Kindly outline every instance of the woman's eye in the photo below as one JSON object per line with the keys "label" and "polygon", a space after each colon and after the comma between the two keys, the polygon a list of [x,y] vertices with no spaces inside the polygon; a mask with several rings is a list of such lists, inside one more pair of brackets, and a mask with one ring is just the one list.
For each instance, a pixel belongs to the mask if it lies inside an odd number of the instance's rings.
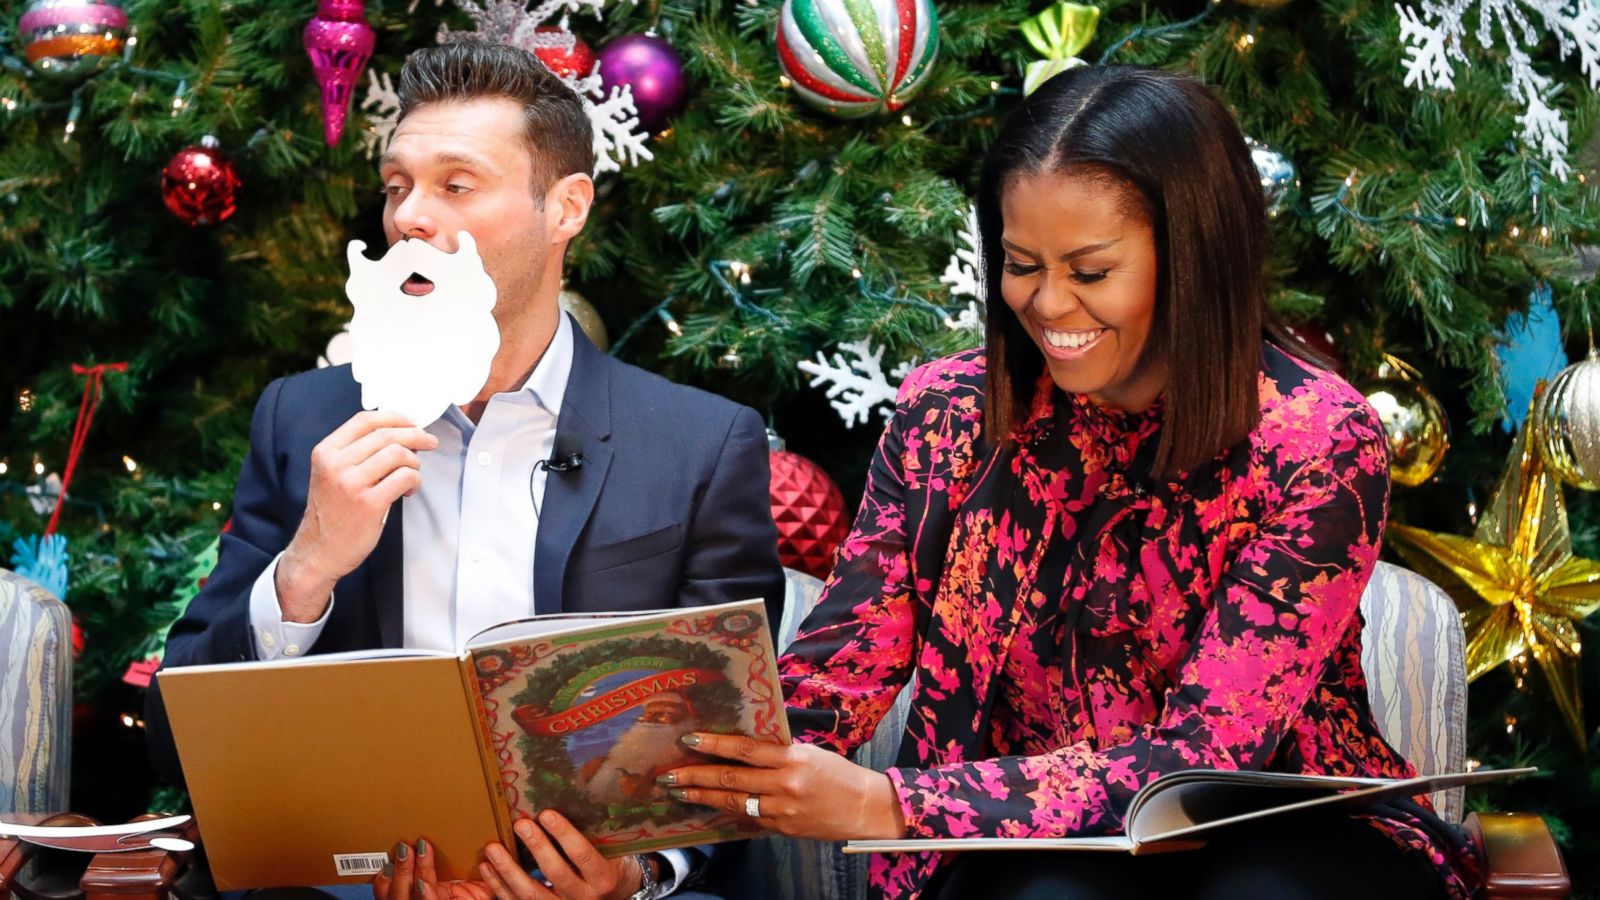
{"label": "woman's eye", "polygon": [[1092,284],[1101,281],[1105,278],[1107,273],[1104,271],[1093,272],[1077,271],[1072,274],[1073,280],[1080,284]]}
{"label": "woman's eye", "polygon": [[1025,265],[1008,260],[1003,264],[1003,269],[1005,273],[1015,276],[1027,276],[1036,273],[1040,267],[1036,265]]}

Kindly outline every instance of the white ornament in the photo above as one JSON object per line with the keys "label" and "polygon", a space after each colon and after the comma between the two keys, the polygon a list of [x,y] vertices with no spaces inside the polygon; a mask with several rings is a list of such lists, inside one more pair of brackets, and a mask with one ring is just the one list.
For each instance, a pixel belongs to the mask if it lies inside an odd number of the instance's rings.
{"label": "white ornament", "polygon": [[[796,366],[813,377],[808,384],[813,387],[829,384],[826,394],[834,408],[848,427],[866,423],[874,408],[887,405],[878,412],[886,421],[891,413],[900,383],[913,366],[911,362],[900,363],[888,375],[896,379],[892,384],[882,369],[883,347],[873,349],[869,339],[838,344],[841,353],[835,353],[831,365],[823,352],[818,350],[816,361],[802,361]],[[845,353],[855,358],[847,361]]]}
{"label": "white ornament", "polygon": [[50,472],[41,484],[27,485],[24,490],[31,508],[36,515],[49,515],[55,507],[61,494],[62,480],[58,473]]}
{"label": "white ornament", "polygon": [[952,331],[969,331],[981,334],[984,330],[984,321],[981,308],[976,301],[968,301],[966,308],[953,318],[946,316],[944,325]]}
{"label": "white ornament", "polygon": [[608,96],[596,103],[604,94],[598,61],[592,74],[582,79],[564,79],[582,100],[593,127],[593,148],[596,159],[595,174],[620,171],[623,159],[630,166],[637,166],[640,161],[654,159],[648,146],[649,134],[639,129],[639,120],[629,85],[614,86]]}
{"label": "white ornament", "polygon": [[[1600,14],[1593,0],[1477,0],[1479,19],[1475,37],[1485,50],[1495,49],[1495,24],[1503,40],[1509,72],[1505,91],[1526,109],[1517,119],[1521,140],[1544,156],[1552,174],[1565,181],[1571,169],[1567,162],[1569,130],[1562,113],[1547,102],[1557,88],[1554,79],[1535,71],[1529,51],[1553,35],[1561,59],[1577,52],[1581,70],[1592,90],[1600,87]],[[1454,90],[1455,64],[1471,65],[1462,47],[1466,29],[1465,19],[1473,0],[1422,0],[1416,8],[1396,4],[1405,56],[1406,86]]]}
{"label": "white ornament", "polygon": [[969,206],[964,219],[964,227],[958,232],[957,237],[961,244],[954,252],[939,282],[951,285],[950,292],[952,296],[964,295],[978,298],[982,297],[979,273],[980,268],[979,255],[980,251],[978,235],[979,231],[975,207]]}
{"label": "white ornament", "polygon": [[352,362],[353,348],[348,322],[340,332],[331,337],[327,345],[324,355],[318,358],[317,367],[322,368],[346,364]]}
{"label": "white ornament", "polygon": [[359,133],[365,155],[371,160],[386,151],[397,123],[400,103],[391,78],[387,73],[380,75],[372,69],[368,69],[368,88],[359,108],[367,113],[370,129]]}
{"label": "white ornament", "polygon": [[[452,404],[463,405],[472,401],[487,381],[501,339],[492,313],[497,295],[495,284],[485,269],[471,233],[458,232],[458,250],[450,254],[416,238],[397,242],[379,261],[364,258],[365,242],[352,240],[347,251],[351,272],[345,290],[355,309],[349,326],[352,348],[352,376],[361,386],[363,408],[399,411],[421,428],[433,423]],[[432,283],[423,294],[412,293],[423,287],[410,282],[413,272]]]}

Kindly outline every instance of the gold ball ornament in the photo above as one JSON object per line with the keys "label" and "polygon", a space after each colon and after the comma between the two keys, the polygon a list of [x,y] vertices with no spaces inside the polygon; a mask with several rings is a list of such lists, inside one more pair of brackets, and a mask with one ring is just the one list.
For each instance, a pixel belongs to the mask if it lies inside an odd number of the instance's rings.
{"label": "gold ball ornament", "polygon": [[1586,360],[1569,366],[1556,376],[1545,391],[1536,408],[1535,433],[1546,465],[1567,484],[1585,490],[1600,490],[1600,357],[1592,352]]}
{"label": "gold ball ornament", "polygon": [[1433,477],[1442,463],[1449,446],[1449,424],[1443,408],[1421,382],[1407,375],[1409,368],[1395,361],[1380,370],[1380,379],[1365,386],[1363,392],[1377,413],[1383,426],[1390,455],[1390,471],[1393,482],[1410,487],[1421,485]]}
{"label": "gold ball ornament", "polygon": [[584,333],[597,348],[604,352],[609,351],[609,336],[605,325],[598,312],[592,304],[580,294],[569,289],[564,289],[559,293],[558,301],[561,308],[573,316]]}

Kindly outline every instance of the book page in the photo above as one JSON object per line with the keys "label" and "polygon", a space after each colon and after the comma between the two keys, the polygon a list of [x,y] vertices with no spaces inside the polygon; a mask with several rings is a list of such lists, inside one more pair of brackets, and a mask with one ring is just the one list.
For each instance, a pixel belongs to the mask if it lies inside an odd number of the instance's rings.
{"label": "book page", "polygon": [[562,627],[483,646],[485,634],[476,638],[471,658],[489,745],[500,770],[500,784],[513,819],[553,808],[576,823],[602,853],[612,856],[749,836],[731,814],[671,800],[655,778],[675,767],[713,761],[684,747],[679,739],[692,731],[739,733],[776,743],[790,742],[763,603],[758,600],[656,613],[567,619]]}
{"label": "book page", "polygon": [[947,851],[1024,850],[1055,851],[1070,850],[1108,852],[1130,852],[1134,847],[1133,841],[1123,836],[1091,837],[1055,839],[1031,838],[957,838],[878,840],[859,840],[846,842],[843,852],[848,854]]}
{"label": "book page", "polygon": [[1347,778],[1277,773],[1221,772],[1193,772],[1170,776],[1171,784],[1162,787],[1159,781],[1140,793],[1128,816],[1128,832],[1137,845],[1201,836],[1209,830],[1265,817],[1319,808],[1356,807],[1389,798],[1421,795],[1456,786],[1524,776],[1537,770],[1532,768],[1505,770],[1487,770],[1403,779]]}

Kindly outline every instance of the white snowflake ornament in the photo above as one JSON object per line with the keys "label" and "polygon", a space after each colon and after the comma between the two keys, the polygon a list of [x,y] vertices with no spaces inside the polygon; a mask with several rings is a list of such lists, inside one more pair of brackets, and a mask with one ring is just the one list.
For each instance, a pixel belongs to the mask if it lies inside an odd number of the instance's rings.
{"label": "white snowflake ornament", "polygon": [[[839,344],[840,353],[835,353],[831,364],[822,351],[818,351],[816,361],[801,361],[796,367],[813,376],[809,383],[813,387],[829,384],[826,394],[846,425],[865,424],[874,409],[886,420],[891,413],[900,383],[911,370],[913,362],[902,363],[885,375],[882,365],[884,348],[873,348],[868,338],[857,341]],[[847,360],[845,353],[855,358]]]}

